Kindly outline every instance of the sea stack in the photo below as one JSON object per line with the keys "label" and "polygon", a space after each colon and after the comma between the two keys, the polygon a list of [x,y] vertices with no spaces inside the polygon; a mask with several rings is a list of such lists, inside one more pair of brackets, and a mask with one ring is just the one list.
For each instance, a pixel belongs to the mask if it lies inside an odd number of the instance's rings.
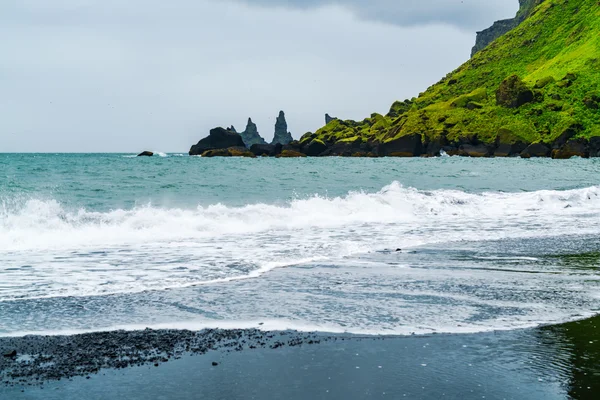
{"label": "sea stack", "polygon": [[247,148],[251,148],[255,144],[268,144],[260,135],[258,131],[257,126],[252,120],[253,119],[249,118],[247,124],[245,131],[241,132],[240,134]]}
{"label": "sea stack", "polygon": [[285,117],[285,113],[281,110],[277,118],[275,126],[275,131],[273,141],[270,143],[274,145],[279,144],[286,145],[293,141],[293,138],[291,134],[288,130],[287,123]]}

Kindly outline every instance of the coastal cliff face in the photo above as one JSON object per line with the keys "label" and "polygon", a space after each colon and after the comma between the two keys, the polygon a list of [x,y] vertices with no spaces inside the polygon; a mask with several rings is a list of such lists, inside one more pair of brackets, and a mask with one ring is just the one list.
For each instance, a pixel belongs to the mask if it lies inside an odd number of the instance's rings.
{"label": "coastal cliff face", "polygon": [[519,0],[520,4],[520,8],[517,14],[514,18],[505,20],[496,21],[491,27],[477,33],[476,43],[472,50],[471,56],[473,56],[477,53],[482,50],[495,40],[521,24],[543,0]]}
{"label": "coastal cliff face", "polygon": [[374,114],[362,121],[332,120],[316,132],[304,135],[300,140],[300,146],[318,145],[327,148],[319,155],[434,156],[442,152],[473,157],[508,156],[568,158],[573,156],[590,157],[600,156],[600,10],[597,0],[523,0],[517,19],[524,18],[518,26],[491,43],[463,65],[413,99],[395,102],[387,115]]}

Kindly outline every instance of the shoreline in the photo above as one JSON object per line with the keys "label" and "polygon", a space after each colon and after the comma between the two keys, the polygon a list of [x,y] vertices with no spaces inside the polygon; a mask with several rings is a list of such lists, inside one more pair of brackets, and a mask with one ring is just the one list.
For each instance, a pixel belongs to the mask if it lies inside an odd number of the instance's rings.
{"label": "shoreline", "polygon": [[157,331],[149,330],[130,332],[117,331],[70,336],[33,336],[17,338],[0,338],[0,348],[4,353],[9,345],[21,349],[16,359],[31,362],[15,368],[13,359],[0,359],[0,398],[50,399],[161,398],[337,398],[468,398],[586,399],[599,389],[600,359],[600,315],[586,320],[537,328],[470,334],[448,334],[401,336],[369,336],[319,333],[279,332],[264,332],[256,330]]}
{"label": "shoreline", "polygon": [[[205,329],[196,331],[181,329],[110,330],[70,334],[12,336],[0,336],[0,386],[11,387],[71,378],[96,374],[106,370],[113,370],[150,365],[157,367],[167,362],[187,356],[202,356],[216,351],[225,353],[300,347],[340,341],[403,341],[432,339],[441,340],[457,340],[476,337],[521,335],[544,330],[564,329],[581,324],[600,327],[600,314],[569,322],[514,329],[498,330],[464,333],[437,333],[404,335],[358,334],[314,331],[310,332],[290,330],[275,331],[256,328],[228,329]],[[596,334],[600,343],[600,331]]]}

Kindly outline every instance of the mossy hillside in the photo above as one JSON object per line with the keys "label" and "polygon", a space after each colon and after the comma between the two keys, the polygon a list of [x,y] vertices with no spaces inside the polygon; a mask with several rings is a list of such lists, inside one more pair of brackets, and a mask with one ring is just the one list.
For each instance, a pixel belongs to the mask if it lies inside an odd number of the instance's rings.
{"label": "mossy hillside", "polygon": [[[494,42],[456,70],[428,89],[417,98],[394,103],[386,116],[375,114],[361,122],[334,120],[309,137],[331,143],[342,141],[387,142],[407,135],[421,134],[426,142],[442,136],[451,142],[467,137],[476,137],[478,142],[491,144],[501,140],[552,143],[571,127],[577,128],[575,137],[586,138],[600,135],[600,89],[600,9],[597,0],[546,0],[536,7],[522,24]],[[532,99],[516,107],[498,103],[497,94],[501,84],[515,75],[532,94]]]}

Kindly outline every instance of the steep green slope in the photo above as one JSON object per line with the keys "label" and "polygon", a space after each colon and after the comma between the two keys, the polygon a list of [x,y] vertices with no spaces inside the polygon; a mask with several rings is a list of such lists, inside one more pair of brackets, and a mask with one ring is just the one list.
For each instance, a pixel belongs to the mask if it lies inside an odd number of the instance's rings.
{"label": "steep green slope", "polygon": [[350,142],[357,150],[360,144],[383,145],[405,137],[421,137],[422,153],[436,154],[443,147],[458,149],[462,146],[488,146],[492,155],[499,146],[520,143],[524,147],[533,143],[544,143],[548,149],[564,147],[567,141],[588,144],[589,139],[600,135],[600,6],[597,0],[546,0],[534,9],[528,18],[516,28],[492,43],[459,68],[412,100],[394,103],[386,116],[375,114],[361,122],[334,120],[313,134],[306,134],[300,141],[305,146],[313,142],[322,142],[331,148]]}

